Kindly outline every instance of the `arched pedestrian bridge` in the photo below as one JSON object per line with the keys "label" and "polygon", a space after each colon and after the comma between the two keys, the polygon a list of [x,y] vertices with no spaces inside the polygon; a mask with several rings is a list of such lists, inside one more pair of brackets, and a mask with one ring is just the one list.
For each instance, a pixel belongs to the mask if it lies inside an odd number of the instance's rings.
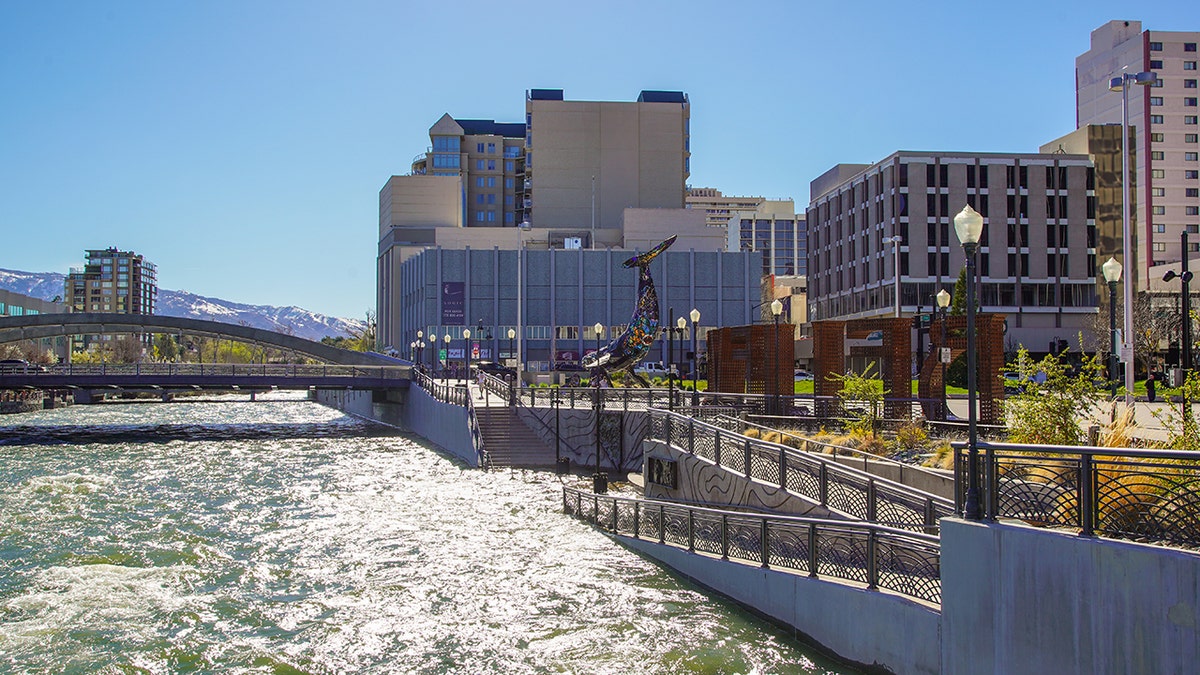
{"label": "arched pedestrian bridge", "polygon": [[55,366],[0,370],[0,389],[69,389],[79,391],[110,389],[179,391],[198,388],[291,389],[353,389],[383,392],[408,388],[412,374],[411,362],[376,353],[345,350],[303,338],[251,327],[204,320],[168,316],[95,313],[67,313],[0,317],[0,343],[84,334],[142,333],[183,334],[246,342],[287,350],[322,362],[326,365],[262,364],[67,364]]}
{"label": "arched pedestrian bridge", "polygon": [[146,333],[181,334],[227,339],[258,344],[295,352],[325,363],[344,365],[384,366],[408,366],[409,362],[376,353],[345,350],[314,341],[263,329],[214,321],[170,316],[102,313],[62,313],[4,317],[0,317],[0,343],[74,335]]}

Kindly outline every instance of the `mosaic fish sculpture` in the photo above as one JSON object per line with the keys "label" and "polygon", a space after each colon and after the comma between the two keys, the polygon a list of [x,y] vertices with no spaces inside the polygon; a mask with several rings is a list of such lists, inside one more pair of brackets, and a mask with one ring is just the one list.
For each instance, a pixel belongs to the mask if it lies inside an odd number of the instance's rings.
{"label": "mosaic fish sculpture", "polygon": [[598,351],[583,357],[582,366],[590,371],[593,383],[605,382],[611,386],[611,374],[620,371],[626,372],[644,387],[649,387],[650,383],[632,370],[648,353],[658,333],[660,321],[658,296],[649,269],[650,262],[674,243],[677,236],[672,236],[645,253],[633,257],[622,263],[625,268],[637,267],[639,271],[638,296],[635,310],[626,330]]}

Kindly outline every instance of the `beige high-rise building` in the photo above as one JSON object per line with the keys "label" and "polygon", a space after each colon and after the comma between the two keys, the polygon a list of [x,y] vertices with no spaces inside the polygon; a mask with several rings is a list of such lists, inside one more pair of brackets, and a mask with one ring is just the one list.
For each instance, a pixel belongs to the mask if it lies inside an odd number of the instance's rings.
{"label": "beige high-rise building", "polygon": [[[1141,22],[1117,20],[1106,23],[1092,32],[1090,50],[1076,58],[1077,128],[1092,124],[1121,124],[1122,92],[1109,90],[1110,79],[1123,73],[1154,72],[1158,81],[1149,86],[1131,86],[1128,92],[1128,120],[1136,130],[1136,180],[1130,183],[1139,193],[1130,205],[1135,206],[1134,233],[1138,261],[1135,285],[1146,288],[1148,269],[1154,265],[1182,260],[1181,234],[1185,227],[1190,234],[1200,232],[1200,124],[1199,52],[1200,32],[1175,32],[1143,30]],[[1189,246],[1193,255],[1200,247],[1200,235]]]}
{"label": "beige high-rise building", "polygon": [[626,208],[684,208],[690,161],[689,133],[690,103],[683,92],[642,91],[636,102],[565,101],[562,90],[534,89],[526,93],[525,178],[520,202],[525,210],[517,216],[537,228],[587,231],[599,243],[618,242],[622,216]]}

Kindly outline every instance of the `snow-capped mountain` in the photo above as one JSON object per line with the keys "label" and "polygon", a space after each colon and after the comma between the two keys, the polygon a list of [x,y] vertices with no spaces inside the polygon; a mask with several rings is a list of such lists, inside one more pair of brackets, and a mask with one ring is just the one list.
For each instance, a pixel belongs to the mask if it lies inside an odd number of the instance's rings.
{"label": "snow-capped mountain", "polygon": [[[360,320],[326,316],[293,306],[285,307],[243,304],[216,298],[205,297],[184,291],[176,291],[159,288],[157,314],[168,316],[202,319],[242,325],[286,333],[313,340],[319,340],[325,336],[342,337],[364,330],[364,322]],[[14,292],[47,300],[51,300],[64,295],[64,275],[60,273],[38,273],[0,269],[0,288]]]}

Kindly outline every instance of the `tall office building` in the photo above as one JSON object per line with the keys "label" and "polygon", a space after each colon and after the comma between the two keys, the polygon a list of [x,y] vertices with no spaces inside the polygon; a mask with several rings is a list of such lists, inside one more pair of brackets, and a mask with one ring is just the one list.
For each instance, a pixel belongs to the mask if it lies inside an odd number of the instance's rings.
{"label": "tall office building", "polygon": [[525,210],[518,219],[527,221],[535,228],[587,230],[589,238],[610,246],[620,241],[621,218],[626,208],[685,208],[686,183],[690,169],[690,103],[684,92],[662,91],[642,91],[635,102],[567,101],[562,90],[532,89],[526,94],[525,173],[521,203]]}
{"label": "tall office building", "polygon": [[498,123],[491,120],[455,119],[446,114],[430,128],[430,151],[413,159],[412,174],[461,178],[461,222],[466,226],[487,227],[512,226],[516,223],[518,182],[523,172],[525,126],[518,123]]}
{"label": "tall office building", "polygon": [[74,312],[94,312],[154,315],[157,297],[156,267],[142,256],[131,251],[122,251],[112,248],[86,251],[85,267],[71,269],[65,280],[66,305]]}
{"label": "tall office building", "polygon": [[[69,312],[89,312],[150,315],[155,313],[157,297],[156,267],[141,255],[112,247],[107,249],[87,250],[85,267],[71,269],[65,280],[65,292],[66,304]],[[76,335],[74,339],[74,350],[84,349],[99,336]]]}
{"label": "tall office building", "polygon": [[763,251],[763,275],[803,276],[807,274],[807,255],[808,237],[805,213],[796,214],[793,200],[763,200],[753,209],[733,212],[728,222],[728,251]]}
{"label": "tall office building", "polygon": [[[1128,121],[1136,130],[1136,162],[1131,162],[1131,172],[1136,171],[1136,181],[1130,180],[1140,194],[1131,203],[1136,209],[1134,236],[1138,263],[1133,277],[1138,288],[1146,288],[1150,266],[1182,260],[1181,231],[1200,232],[1200,143],[1198,71],[1200,32],[1174,32],[1143,30],[1140,22],[1119,20],[1106,23],[1091,33],[1090,49],[1076,59],[1077,128],[1092,124],[1121,124],[1122,92],[1109,90],[1110,79],[1123,73],[1154,72],[1159,80],[1150,86],[1131,86],[1128,92]],[[1200,249],[1199,235],[1191,245],[1190,255]]]}
{"label": "tall office building", "polygon": [[[979,300],[983,311],[1008,314],[1007,339],[1012,347],[1022,343],[1033,351],[1046,350],[1051,339],[1071,339],[1097,314],[1097,246],[1095,176],[1090,156],[1075,154],[1018,154],[942,152],[897,152],[877,163],[838,165],[812,182],[807,218],[809,232],[808,299],[810,320],[851,319],[893,315],[899,303],[901,315],[932,311],[939,289],[953,291],[966,257],[953,229],[953,218],[967,203],[984,216],[985,225],[978,255]],[[898,248],[884,238],[900,237]]]}

